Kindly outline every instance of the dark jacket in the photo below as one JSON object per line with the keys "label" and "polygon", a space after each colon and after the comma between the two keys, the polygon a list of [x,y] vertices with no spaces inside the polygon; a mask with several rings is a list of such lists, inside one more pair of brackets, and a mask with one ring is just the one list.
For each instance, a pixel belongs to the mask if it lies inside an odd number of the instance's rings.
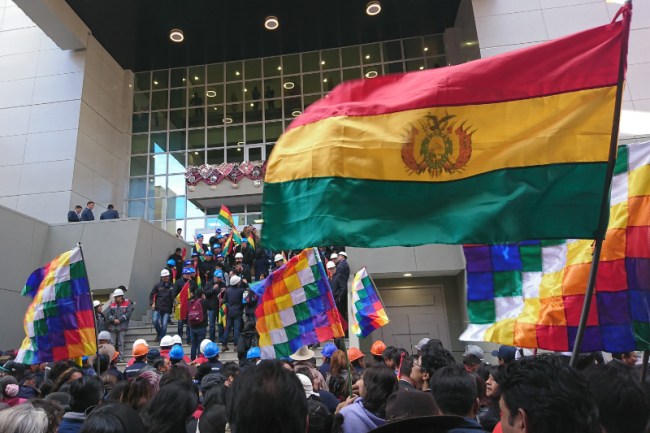
{"label": "dark jacket", "polygon": [[327,377],[328,373],[329,375],[331,371],[331,364],[329,359],[325,362],[318,368],[320,373],[324,376],[322,377]]}
{"label": "dark jacket", "polygon": [[248,350],[254,347],[258,347],[259,343],[259,335],[253,322],[249,321],[239,335],[237,347],[237,355],[240,362],[246,358]]}
{"label": "dark jacket", "polygon": [[113,365],[111,365],[107,372],[116,376],[118,381],[125,379],[125,378],[122,372],[121,372]]}
{"label": "dark jacket", "polygon": [[[173,299],[175,299],[181,291],[188,280],[185,280],[185,279],[181,277],[181,278],[177,280],[174,284],[173,289]],[[194,280],[189,280],[190,285],[189,290],[190,288],[190,293],[193,294],[195,290],[199,289],[198,288],[197,284]]]}
{"label": "dark jacket", "polygon": [[[188,319],[188,323],[191,329],[202,329],[207,328],[208,324],[208,310],[206,305],[207,303],[205,299],[200,299],[199,301],[201,306],[203,309],[203,320],[201,323],[195,324],[189,324],[189,317]],[[188,306],[188,315],[189,313],[191,303],[195,301],[194,297],[189,301]]]}
{"label": "dark jacket", "polygon": [[216,265],[216,263],[213,258],[212,260],[207,260],[202,263],[203,269],[203,275],[205,276],[205,280],[202,281],[204,287],[209,280],[210,282],[213,278],[213,275],[215,271]]}
{"label": "dark jacket", "polygon": [[165,284],[162,280],[157,284],[155,285],[150,294],[149,299],[149,303],[150,307],[155,301],[155,310],[163,314],[171,314],[175,297],[174,294],[174,285],[169,281]]}
{"label": "dark jacket", "polygon": [[403,379],[400,379],[398,383],[399,389],[401,391],[418,391],[416,387],[414,386],[409,382]]}
{"label": "dark jacket", "polygon": [[184,266],[183,264],[184,262],[183,257],[174,253],[175,254],[171,254],[168,258],[168,260],[174,260],[176,264],[175,267],[176,267],[177,275],[177,279],[181,278],[182,271]]}
{"label": "dark jacket", "polygon": [[255,254],[253,250],[250,246],[244,248],[240,245],[235,248],[235,253],[239,253],[238,252],[242,253],[243,257],[243,263],[247,265],[249,268],[252,266],[255,259]]}
{"label": "dark jacket", "polygon": [[[132,311],[132,303],[128,300],[123,300],[119,305],[115,302],[111,304],[108,313],[108,321],[109,331],[124,331],[128,330],[128,326]],[[116,319],[118,319],[120,323],[116,325],[112,322]]]}
{"label": "dark jacket", "polygon": [[[209,246],[206,244],[200,244],[203,249],[203,254],[205,254],[205,252],[209,251]],[[201,253],[199,252],[201,251],[196,249],[196,244],[193,244],[192,248],[192,252],[196,252],[197,254]]]}
{"label": "dark jacket", "polygon": [[271,263],[269,259],[265,256],[254,260],[255,276],[255,281],[260,281],[261,273],[268,277],[269,275],[269,270]]}
{"label": "dark jacket", "polygon": [[97,324],[97,328],[96,330],[97,334],[102,331],[107,330],[108,330],[108,325],[106,317],[103,312],[99,314],[95,313],[95,316]]}
{"label": "dark jacket", "polygon": [[82,212],[81,217],[81,221],[92,221],[94,220],[94,216],[92,210],[88,208],[85,208]]}
{"label": "dark jacket", "polygon": [[124,377],[128,379],[131,379],[135,377],[141,369],[147,365],[147,363],[143,361],[135,361],[131,366],[127,366],[124,372]]}
{"label": "dark jacket", "polygon": [[25,385],[25,381],[21,381],[23,382],[18,383],[19,387],[19,391],[17,395],[18,398],[30,399],[34,398],[40,394],[40,392],[37,392],[33,387]]}
{"label": "dark jacket", "polygon": [[246,279],[247,283],[251,283],[252,282],[251,277],[251,271],[249,267],[245,264],[242,264],[242,272],[236,274],[243,279]]}
{"label": "dark jacket", "polygon": [[212,373],[220,373],[220,372],[223,367],[223,363],[217,360],[215,361],[209,361],[208,359],[207,365],[208,363],[211,367]]}
{"label": "dark jacket", "polygon": [[241,316],[243,313],[242,302],[244,287],[240,286],[236,287],[235,286],[231,286],[227,288],[223,301],[224,300],[228,305],[227,317],[234,317]]}
{"label": "dark jacket", "polygon": [[67,412],[64,416],[58,428],[58,433],[76,433],[80,430],[83,425],[85,421],[85,416],[83,413],[71,412]]}
{"label": "dark jacket", "polygon": [[100,216],[100,220],[117,219],[119,219],[119,214],[116,210],[112,209],[110,209],[103,212]]}
{"label": "dark jacket", "polygon": [[448,431],[450,433],[474,433],[485,432],[485,431],[478,422],[473,419],[468,418],[464,418],[463,424],[459,427]]}
{"label": "dark jacket", "polygon": [[68,212],[67,217],[68,222],[78,222],[80,221],[80,217],[74,210]]}
{"label": "dark jacket", "polygon": [[204,290],[204,294],[206,298],[206,304],[208,310],[219,310],[219,295],[221,292],[221,290],[226,288],[225,282],[221,281],[219,283],[215,283],[213,279],[207,283]]}

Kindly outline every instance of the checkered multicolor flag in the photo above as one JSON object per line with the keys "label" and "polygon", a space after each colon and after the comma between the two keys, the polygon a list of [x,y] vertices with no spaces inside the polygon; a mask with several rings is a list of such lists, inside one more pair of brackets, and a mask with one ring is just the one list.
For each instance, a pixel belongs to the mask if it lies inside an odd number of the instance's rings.
{"label": "checkered multicolor flag", "polygon": [[84,264],[82,260],[80,247],[62,254],[43,267],[38,269],[31,274],[21,294],[34,297],[24,318],[24,328],[27,335],[15,360],[24,364],[34,364],[75,358],[95,354],[97,350],[94,319],[91,297]]}

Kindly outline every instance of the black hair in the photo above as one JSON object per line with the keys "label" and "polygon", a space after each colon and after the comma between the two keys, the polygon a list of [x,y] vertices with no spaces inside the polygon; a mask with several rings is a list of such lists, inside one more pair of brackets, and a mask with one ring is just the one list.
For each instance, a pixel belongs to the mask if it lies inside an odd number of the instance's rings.
{"label": "black hair", "polygon": [[611,354],[614,359],[620,360],[622,361],[623,356],[630,356],[630,353],[632,352],[615,352]]}
{"label": "black hair", "polygon": [[314,380],[314,377],[310,371],[309,368],[305,367],[303,368],[299,368],[296,370],[294,371],[298,374],[301,374],[305,376],[309,379],[312,384]]}
{"label": "black hair", "polygon": [[164,365],[165,358],[161,356],[156,358],[153,363],[153,366],[157,371],[159,367],[163,367]]}
{"label": "black hair", "polygon": [[124,391],[129,385],[129,381],[125,379],[120,381],[115,385],[113,387],[110,393],[107,398],[107,401],[114,401],[119,402]]}
{"label": "black hair", "polygon": [[494,366],[484,362],[482,362],[477,369],[475,373],[481,377],[486,383],[489,378],[489,368]]}
{"label": "black hair", "polygon": [[395,353],[396,353],[398,349],[396,347],[392,346],[387,346],[389,347],[386,347],[382,354],[382,359],[387,359],[392,361]]}
{"label": "black hair", "polygon": [[221,383],[211,387],[205,393],[203,397],[203,405],[205,409],[206,409],[213,405],[217,405],[226,406],[226,400],[229,388],[225,384]]}
{"label": "black hair", "polygon": [[92,411],[88,416],[80,430],[79,433],[142,433],[145,431],[141,420],[136,411],[129,406],[121,403],[114,402],[114,403],[105,404]]}
{"label": "black hair", "polygon": [[204,410],[198,422],[198,433],[210,433],[215,432],[220,433],[224,433],[227,423],[225,407],[220,405],[212,405]]}
{"label": "black hair", "polygon": [[650,402],[641,385],[638,378],[630,370],[617,368],[611,365],[597,365],[589,368],[585,372],[588,382],[588,386],[593,395],[599,411],[600,426],[608,433],[617,433],[640,432],[644,431],[650,411]]}
{"label": "black hair", "polygon": [[343,376],[339,375],[331,375],[329,378],[329,384],[328,382],[329,390],[337,399],[344,398],[349,396],[349,388],[346,388],[347,380]]}
{"label": "black hair", "polygon": [[371,366],[364,371],[363,375],[363,379],[365,390],[365,395],[363,395],[363,404],[364,408],[382,419],[386,418],[385,411],[388,397],[399,390],[397,378],[392,369],[380,366]]}
{"label": "black hair", "polygon": [[101,375],[107,371],[110,367],[110,360],[107,355],[97,355],[97,360],[93,363],[93,367],[96,367],[98,359],[99,363],[99,370],[97,374]]}
{"label": "black hair", "polygon": [[334,339],[334,343],[337,348],[337,350],[341,350],[345,352],[346,351],[345,346],[345,342],[343,337],[339,337]]}
{"label": "black hair", "polygon": [[41,398],[44,398],[52,392],[54,385],[52,381],[48,379],[42,382],[39,388]]}
{"label": "black hair", "polygon": [[329,433],[333,431],[332,427],[334,423],[335,417],[322,402],[314,400],[308,400],[308,413],[309,423],[307,433]]}
{"label": "black hair", "polygon": [[192,378],[188,370],[184,368],[173,368],[163,374],[159,383],[159,389],[163,388],[164,386],[172,383],[178,381],[182,381],[190,383],[192,382]]}
{"label": "black hair", "polygon": [[129,386],[125,388],[120,401],[128,405],[137,411],[140,411],[153,396],[155,391],[153,387],[149,382],[147,378],[139,376],[130,381]]}
{"label": "black hair", "polygon": [[474,364],[478,365],[482,364],[482,362],[478,356],[473,354],[470,354],[463,359],[463,364],[468,367],[470,367]]}
{"label": "black hair", "polygon": [[[141,411],[141,415],[146,431],[161,433],[174,433],[186,431],[186,422],[191,415],[195,412],[198,405],[198,396],[192,383],[182,380],[177,380],[160,389]],[[174,407],[174,411],[169,409]]]}
{"label": "black hair", "polygon": [[65,409],[61,405],[60,403],[54,400],[48,400],[40,398],[36,398],[29,400],[35,409],[42,409],[46,413],[48,421],[48,425],[47,429],[44,433],[56,433],[62,419],[65,413]]}
{"label": "black hair", "polygon": [[417,362],[419,358],[420,357],[416,355],[413,355],[409,356],[405,356],[402,362],[400,370],[399,369],[401,377],[409,377],[411,374],[414,363],[414,361]]}
{"label": "black hair", "polygon": [[373,360],[376,362],[383,363],[384,361],[383,354],[381,355],[374,355],[373,353]]}
{"label": "black hair", "polygon": [[196,289],[194,293],[194,297],[195,299],[199,299],[202,298],[203,294],[203,290],[201,289]]}
{"label": "black hair", "polygon": [[93,201],[89,201],[88,200],[87,205],[94,204],[94,202]]}
{"label": "black hair", "polygon": [[510,413],[509,419],[503,418],[502,422],[512,424],[521,408],[526,414],[532,432],[577,433],[590,433],[601,432],[598,420],[598,410],[585,378],[582,374],[553,355],[541,355],[521,359],[510,364],[504,380],[499,385],[502,395],[502,400]]}
{"label": "black hair", "polygon": [[432,393],[442,414],[447,415],[454,415],[464,417],[470,415],[478,397],[478,393],[476,383],[476,378],[461,365],[453,365],[444,367],[436,371],[430,381]]}
{"label": "black hair", "polygon": [[434,349],[444,349],[443,345],[441,340],[437,339],[431,339],[419,350],[421,351],[423,350],[425,346],[429,346],[429,348]]}
{"label": "black hair", "polygon": [[428,344],[422,347],[421,354],[422,360],[421,367],[422,371],[428,373],[432,378],[437,370],[447,366],[455,365],[455,360],[452,354],[448,350],[439,348],[435,345],[428,345]]}
{"label": "black hair", "polygon": [[228,393],[226,409],[228,421],[233,432],[245,432],[264,431],[268,433],[304,433],[306,429],[307,403],[301,382],[294,373],[284,368],[279,360],[263,360],[253,368],[249,368],[237,376],[233,382]]}
{"label": "black hair", "polygon": [[234,361],[230,361],[225,363],[221,370],[221,374],[227,378],[231,376],[236,377],[239,373],[241,371],[241,367],[235,362]]}
{"label": "black hair", "polygon": [[81,205],[77,205],[76,204],[75,209],[80,209],[83,207]]}
{"label": "black hair", "polygon": [[177,248],[176,247],[175,252],[179,252],[182,251],[181,248]]}
{"label": "black hair", "polygon": [[103,397],[104,391],[103,385],[100,379],[96,376],[84,376],[71,382],[69,392],[69,405],[72,412],[82,413],[92,406],[97,406]]}
{"label": "black hair", "polygon": [[114,209],[114,205],[113,204],[109,204],[107,208],[108,209]]}
{"label": "black hair", "polygon": [[212,374],[212,368],[210,364],[208,363],[204,363],[198,366],[197,372],[194,377],[195,380],[200,382],[204,377],[210,374]]}

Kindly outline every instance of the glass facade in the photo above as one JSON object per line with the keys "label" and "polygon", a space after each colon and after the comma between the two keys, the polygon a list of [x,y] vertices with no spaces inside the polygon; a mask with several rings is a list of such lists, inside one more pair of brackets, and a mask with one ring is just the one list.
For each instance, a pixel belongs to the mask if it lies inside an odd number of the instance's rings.
{"label": "glass facade", "polygon": [[[215,226],[218,209],[198,208],[186,199],[184,174],[186,166],[262,160],[266,159],[280,135],[293,119],[343,81],[362,78],[370,79],[380,75],[429,69],[446,66],[443,35],[439,34],[371,44],[257,59],[136,73],[134,87],[132,136],[127,211],[128,217],[143,217],[173,234],[178,227],[191,236],[196,228]],[[250,223],[261,218],[261,205],[229,207],[237,224]]]}

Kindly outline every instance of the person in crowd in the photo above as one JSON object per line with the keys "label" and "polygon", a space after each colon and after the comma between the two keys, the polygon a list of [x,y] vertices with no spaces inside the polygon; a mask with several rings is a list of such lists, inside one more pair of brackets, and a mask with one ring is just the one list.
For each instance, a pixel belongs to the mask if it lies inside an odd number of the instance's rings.
{"label": "person in crowd", "polygon": [[178,239],[183,239],[182,234],[182,228],[178,228],[176,232],[175,237],[180,238]]}
{"label": "person in crowd", "polygon": [[468,371],[471,372],[476,372],[476,371],[481,364],[481,360],[476,355],[472,354],[468,355],[463,358],[463,364]]}
{"label": "person in crowd", "polygon": [[612,353],[612,357],[615,361],[620,362],[630,367],[634,367],[638,359],[635,351],[619,353]]}
{"label": "person in crowd", "polygon": [[256,366],[260,360],[261,356],[259,347],[251,347],[246,354],[246,358],[240,361],[240,365],[242,372],[249,368]]}
{"label": "person in crowd", "polygon": [[502,395],[500,402],[502,417],[501,427],[504,433],[522,432],[529,433],[593,433],[601,431],[598,418],[598,409],[585,377],[558,357],[553,355],[539,355],[535,357],[523,358],[509,365],[505,378],[499,385]]}
{"label": "person in crowd", "polygon": [[41,409],[36,409],[31,403],[26,403],[15,407],[0,411],[0,433],[45,433],[48,428],[48,418],[46,412]]}
{"label": "person in crowd", "polygon": [[109,204],[106,211],[101,214],[100,216],[100,220],[117,219],[119,219],[119,213],[115,209],[113,204]]}
{"label": "person in crowd", "polygon": [[415,348],[418,352],[418,356],[420,354],[422,349],[430,340],[429,338],[422,338],[415,347]]}
{"label": "person in crowd", "polygon": [[105,403],[119,403],[119,402],[124,391],[129,385],[130,381],[125,379],[120,381],[119,381],[114,385],[109,394],[106,398]]}
{"label": "person in crowd", "polygon": [[77,205],[76,205],[74,209],[74,210],[68,212],[67,217],[68,222],[77,222],[81,221],[82,207],[83,206]]}
{"label": "person in crowd", "polygon": [[[163,385],[162,380],[160,389],[141,411],[140,415],[142,419],[145,431],[149,432],[164,433],[181,433],[186,431],[187,422],[192,419],[199,402],[197,392],[193,384],[187,380],[178,379]],[[184,369],[175,368],[170,371],[178,370],[185,371]]]}
{"label": "person in crowd", "polygon": [[422,387],[422,391],[429,391],[430,389],[429,382],[437,370],[447,366],[451,366],[455,364],[455,360],[451,352],[437,345],[425,344],[422,348],[419,361],[423,378]]}
{"label": "person in crowd", "polygon": [[117,402],[112,402],[108,404],[103,404],[97,408],[88,416],[84,425],[79,433],[145,433],[144,427],[142,421],[135,410],[128,405]]}
{"label": "person in crowd", "polygon": [[217,263],[214,254],[210,251],[205,252],[205,262],[203,262],[204,271],[205,277],[203,284],[205,287],[206,282],[211,281],[216,270]]}
{"label": "person in crowd", "polygon": [[487,411],[479,414],[477,419],[481,425],[486,431],[490,432],[494,431],[495,427],[501,420],[501,410],[499,406],[501,395],[499,384],[505,377],[506,366],[487,366],[488,375],[488,379],[486,382],[486,395],[489,400],[489,407]]}
{"label": "person in crowd", "polygon": [[161,339],[160,344],[160,355],[165,358],[169,359],[169,352],[174,345],[174,341],[172,336],[168,335],[167,335]]}
{"label": "person in crowd", "polygon": [[350,268],[346,261],[347,255],[345,252],[340,252],[336,262],[336,270],[331,279],[331,284],[332,294],[338,310],[346,321],[348,320],[347,308],[348,298],[348,282],[350,274]]}
{"label": "person in crowd", "polygon": [[172,347],[173,348],[169,351],[169,355],[171,366],[172,368],[178,364],[183,364],[187,365],[184,361],[185,354],[183,349],[182,346],[178,346],[176,345]]}
{"label": "person in crowd", "polygon": [[224,383],[227,387],[231,385],[235,377],[242,371],[240,366],[234,361],[230,361],[225,363],[222,369],[221,374],[228,380]]}
{"label": "person in crowd", "polygon": [[253,266],[255,259],[255,254],[253,250],[248,243],[248,239],[244,237],[241,242],[241,245],[238,245],[235,249],[235,253],[242,253],[242,263],[246,266],[250,268]]}
{"label": "person in crowd", "polygon": [[353,369],[360,373],[362,373],[365,368],[365,359],[363,353],[359,349],[355,347],[348,348],[348,357],[350,361],[351,367]]}
{"label": "person in crowd", "polygon": [[132,305],[130,301],[124,299],[124,291],[118,288],[113,293],[114,302],[111,305],[108,312],[108,326],[112,340],[116,342],[116,348],[119,353],[118,358],[121,363],[122,359],[121,354],[124,353],[124,338],[129,325],[129,321],[132,313]]}
{"label": "person in crowd", "polygon": [[108,326],[106,316],[102,312],[102,303],[96,299],[93,303],[96,325],[96,332],[98,336],[101,331],[104,331],[108,329]]}
{"label": "person in crowd", "polygon": [[161,272],[161,279],[153,288],[149,296],[149,304],[152,309],[152,321],[157,334],[154,341],[159,342],[161,338],[164,338],[167,333],[167,326],[172,310],[174,302],[174,292],[173,285],[170,281],[171,277],[169,269],[163,269]]}
{"label": "person in crowd", "polygon": [[338,254],[334,252],[330,255],[330,261],[332,261],[336,266],[336,264],[338,260]]}
{"label": "person in crowd", "polygon": [[128,379],[133,379],[141,369],[147,365],[146,360],[148,352],[148,348],[143,344],[138,344],[133,348],[132,353],[133,357],[135,360],[131,366],[127,366],[124,372],[124,376]]}
{"label": "person in crowd", "polygon": [[396,371],[398,367],[399,366],[396,367],[393,360],[398,350],[396,347],[392,346],[387,346],[384,350],[382,354],[383,361],[385,365],[394,371]]}
{"label": "person in crowd", "polygon": [[283,258],[282,254],[276,254],[274,257],[274,264],[271,270],[271,272],[272,272],[284,266],[284,256]]}
{"label": "person in crowd", "polygon": [[484,357],[484,353],[483,351],[479,346],[470,344],[466,346],[466,349],[463,355],[464,358],[469,356],[472,355],[476,356],[479,360],[480,361],[479,365],[485,361]]}
{"label": "person in crowd", "polygon": [[43,433],[56,433],[63,417],[65,413],[65,408],[55,401],[42,399],[35,399],[30,401],[31,405],[37,410],[41,410],[45,412],[47,417],[48,425],[47,430]]}
{"label": "person in crowd", "polygon": [[255,271],[255,281],[261,281],[261,275],[269,276],[269,272],[271,265],[270,260],[266,253],[262,247],[258,245],[255,251],[255,259],[253,264]]}
{"label": "person in crowd", "polygon": [[206,346],[204,351],[204,355],[207,360],[206,364],[210,366],[212,373],[220,373],[222,368],[225,366],[219,360],[219,355],[220,351],[218,345],[215,343],[210,342]]}
{"label": "person in crowd", "polygon": [[[208,244],[204,244],[204,237],[202,234],[198,234],[196,238],[197,243],[201,246],[203,253],[204,253],[209,250]],[[197,256],[200,252],[200,250],[197,250],[196,245],[195,243],[192,247],[192,253],[197,253]],[[194,254],[191,255],[194,257]]]}
{"label": "person in crowd", "polygon": [[[233,339],[234,345],[238,343],[239,334],[242,326],[242,316],[243,312],[242,303],[244,288],[242,284],[242,279],[236,275],[230,276],[230,285],[227,289],[223,297],[221,302],[227,304],[228,308],[226,320],[226,328],[222,336],[221,342],[222,346],[221,350],[225,352],[229,350],[227,345],[231,330],[233,330]],[[235,350],[238,348],[235,345]]]}
{"label": "person in crowd", "polygon": [[53,392],[66,392],[70,383],[82,377],[83,375],[76,366],[67,369],[57,378],[53,388]]}
{"label": "person in crowd", "polygon": [[170,278],[169,282],[173,284],[176,280],[176,263],[173,259],[169,259],[166,264],[166,268],[165,268],[170,274]]}
{"label": "person in crowd", "polygon": [[380,340],[376,340],[373,344],[371,348],[371,353],[373,357],[373,362],[374,364],[378,364],[385,365],[383,357],[383,354],[386,348],[386,345]]}
{"label": "person in crowd", "polygon": [[99,347],[98,354],[101,356],[105,356],[109,361],[109,367],[107,373],[115,376],[118,381],[125,379],[124,374],[117,369],[118,358],[118,354],[112,345],[107,345]]}
{"label": "person in crowd", "polygon": [[247,283],[251,281],[251,269],[246,265],[242,261],[241,253],[237,253],[235,256],[235,263],[231,271],[231,275],[233,273],[241,278]]}
{"label": "person in crowd", "polygon": [[154,389],[153,387],[146,377],[139,376],[131,380],[128,387],[126,387],[121,397],[120,401],[134,409],[138,413],[154,395]]}
{"label": "person in crowd", "polygon": [[303,367],[299,369],[296,372],[298,376],[303,376],[309,380],[307,381],[299,377],[300,379],[308,399],[316,399],[323,402],[329,411],[334,412],[340,403],[337,397],[329,391],[319,390],[317,379],[313,377],[309,369]]}
{"label": "person in crowd", "polygon": [[217,341],[217,333],[218,325],[216,322],[220,306],[220,300],[227,287],[223,279],[223,272],[218,269],[214,272],[212,280],[207,282],[204,292],[206,302],[206,306],[208,314],[209,332],[209,339],[214,342]]}
{"label": "person in crowd", "polygon": [[247,354],[250,349],[259,345],[259,334],[256,329],[255,322],[250,320],[249,316],[244,316],[244,328],[239,335],[239,339],[237,343],[237,355],[240,362],[247,357]]}
{"label": "person in crowd", "polygon": [[104,393],[103,385],[100,379],[96,376],[85,376],[71,382],[69,392],[70,399],[69,400],[70,411],[65,414],[58,429],[58,433],[76,433],[80,430],[84,423],[86,416],[91,412],[93,408],[99,405],[103,397]]}
{"label": "person in crowd", "polygon": [[175,264],[177,279],[180,278],[181,273],[182,275],[183,263],[184,263],[182,255],[182,249],[180,248],[176,248],[173,254],[172,254],[168,257],[168,261],[172,259],[175,263]]}
{"label": "person in crowd", "polygon": [[87,204],[86,208],[82,211],[80,221],[94,221],[94,215],[92,211],[95,205],[96,204],[92,201],[88,201]]}
{"label": "person in crowd", "polygon": [[82,357],[82,371],[83,375],[95,375],[97,374],[95,370],[93,365],[89,362],[89,356],[86,356]]}
{"label": "person in crowd", "polygon": [[34,373],[29,368],[24,371],[22,375],[22,380],[18,382],[19,388],[18,398],[30,399],[35,398],[40,396],[40,390],[36,386],[36,374]]}
{"label": "person in crowd", "polygon": [[170,370],[171,368],[171,364],[169,359],[161,356],[161,357],[155,359],[153,365],[156,370],[157,373],[161,375]]}
{"label": "person in crowd", "polygon": [[207,303],[202,289],[197,289],[193,295],[193,299],[189,302],[188,311],[188,325],[191,330],[191,355],[190,357],[192,361],[197,358],[199,350],[200,342],[205,339],[208,324]]}
{"label": "person in crowd", "polygon": [[431,379],[430,383],[432,394],[442,415],[450,415],[463,417],[464,421],[462,425],[457,428],[449,431],[455,433],[485,432],[474,418],[479,410],[479,405],[478,392],[476,386],[476,380],[473,374],[469,372],[461,365],[454,365],[444,367],[436,371]]}
{"label": "person in crowd", "polygon": [[147,353],[146,358],[146,365],[137,372],[136,376],[140,376],[145,372],[157,372],[157,370],[154,366],[155,360],[159,358],[162,358],[159,350],[154,348],[150,348]]}
{"label": "person in crowd", "polygon": [[[188,284],[190,293],[194,293],[198,288],[197,283],[191,278],[192,272],[191,268],[185,267],[182,271],[182,278],[177,281],[174,285],[173,294],[173,299],[176,299],[182,290],[185,285]],[[178,335],[181,336],[183,335],[184,326],[187,322],[187,318],[178,320]],[[191,338],[190,335],[189,328],[188,326],[187,335],[188,344]]]}
{"label": "person in crowd", "polygon": [[362,378],[358,381],[359,395],[360,398],[349,398],[343,403],[339,404],[339,413],[345,418],[342,427],[343,431],[347,433],[365,433],[385,424],[386,412],[386,406],[389,396],[398,391],[398,381],[394,374],[390,369],[379,366],[371,366],[364,371]]}
{"label": "person in crowd", "polygon": [[202,286],[207,281],[206,274],[206,267],[205,262],[201,260],[198,253],[192,253],[191,262],[192,263],[190,267],[193,271],[192,276],[191,274],[191,279],[196,282],[198,287],[198,279],[200,279]]}
{"label": "person in crowd", "polygon": [[220,266],[222,271],[224,274],[224,281],[227,285],[228,283],[227,279],[226,281],[226,276],[229,274],[230,270],[230,266],[226,260],[225,261],[223,253],[217,253],[216,256],[216,266],[218,267]]}
{"label": "person in crowd", "polygon": [[410,356],[405,356],[401,364],[399,378],[399,387],[400,391],[414,391],[421,390],[423,385],[423,379],[420,366],[420,357],[416,355],[412,355]]}
{"label": "person in crowd", "polygon": [[318,383],[318,388],[322,390],[329,391],[328,386],[323,376],[316,367],[315,362],[315,353],[310,349],[306,346],[302,346],[298,351],[291,355],[291,359],[294,360],[294,371],[297,371],[297,369],[305,367],[309,369],[312,375],[317,379]]}
{"label": "person in crowd", "polygon": [[278,360],[265,360],[258,365],[239,374],[230,387],[227,397],[226,409],[228,422],[232,432],[305,433],[307,428],[307,401],[301,382],[295,374],[282,367],[282,363]]}
{"label": "person in crowd", "polygon": [[259,300],[257,294],[249,287],[245,288],[242,299],[244,310],[244,316],[248,321],[254,325],[257,323],[256,308],[257,310],[258,300]]}
{"label": "person in crowd", "polygon": [[330,284],[331,287],[332,285],[333,281],[336,271],[336,266],[334,262],[330,261],[328,261],[326,266],[326,270],[328,275],[328,281]]}
{"label": "person in crowd", "polygon": [[650,413],[650,401],[638,379],[631,370],[618,368],[614,365],[608,364],[606,365],[595,365],[589,368],[585,372],[588,382],[589,389],[594,397],[599,413],[599,420],[601,428],[604,433],[623,433],[644,432],[648,423],[648,417]]}
{"label": "person in crowd", "polygon": [[111,336],[109,331],[105,330],[104,331],[100,331],[97,338],[98,338],[98,343],[101,347],[101,345],[111,344]]}
{"label": "person in crowd", "polygon": [[517,349],[514,347],[503,345],[497,350],[492,351],[492,356],[497,357],[499,364],[509,364],[516,360],[515,359]]}
{"label": "person in crowd", "polygon": [[322,358],[322,364],[319,368],[319,371],[323,377],[327,378],[331,373],[331,359],[333,355],[337,350],[336,346],[332,343],[327,343],[323,348],[321,352]]}
{"label": "person in crowd", "polygon": [[347,360],[344,352],[340,350],[336,350],[331,356],[331,363],[330,370],[328,374],[326,382],[328,383],[328,387],[330,386],[329,382],[329,378],[335,376],[341,377],[345,380],[348,376],[347,364]]}
{"label": "person in crowd", "polygon": [[19,390],[19,386],[17,381],[15,377],[11,376],[4,376],[0,381],[0,403],[6,404],[10,407],[16,406],[26,402],[28,399],[20,398],[18,396]]}
{"label": "person in crowd", "polygon": [[207,344],[211,342],[211,340],[207,338],[201,342],[199,349],[200,353],[199,356],[190,364],[199,365],[206,363],[208,360],[204,355]]}

